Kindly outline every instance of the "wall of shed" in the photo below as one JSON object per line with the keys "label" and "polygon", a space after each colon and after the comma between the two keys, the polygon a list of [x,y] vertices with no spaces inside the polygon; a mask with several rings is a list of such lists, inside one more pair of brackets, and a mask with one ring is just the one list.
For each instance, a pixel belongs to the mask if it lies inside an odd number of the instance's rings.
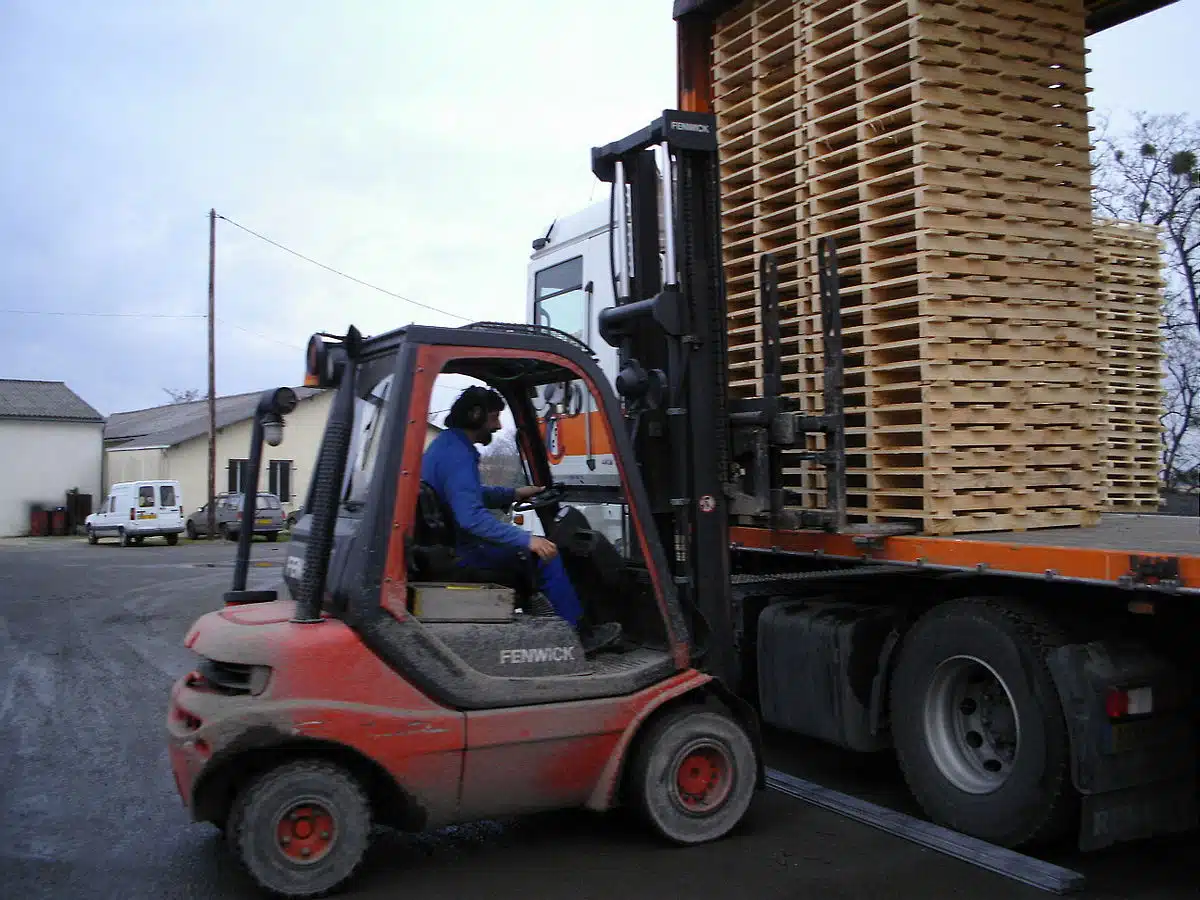
{"label": "wall of shed", "polygon": [[31,505],[36,504],[51,508],[65,505],[67,491],[73,488],[93,496],[93,505],[97,504],[101,489],[102,423],[90,423],[13,420],[0,422],[0,506],[0,537],[18,536],[29,533]]}

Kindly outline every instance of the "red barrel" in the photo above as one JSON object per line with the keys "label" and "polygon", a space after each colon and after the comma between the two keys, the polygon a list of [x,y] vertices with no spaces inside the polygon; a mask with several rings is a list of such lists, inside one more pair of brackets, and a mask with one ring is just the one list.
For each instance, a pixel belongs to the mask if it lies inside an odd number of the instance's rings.
{"label": "red barrel", "polygon": [[43,510],[31,510],[30,529],[31,536],[44,536],[49,533],[50,521],[50,512]]}
{"label": "red barrel", "polygon": [[57,536],[63,536],[67,534],[67,511],[65,507],[56,507],[50,515],[50,534]]}

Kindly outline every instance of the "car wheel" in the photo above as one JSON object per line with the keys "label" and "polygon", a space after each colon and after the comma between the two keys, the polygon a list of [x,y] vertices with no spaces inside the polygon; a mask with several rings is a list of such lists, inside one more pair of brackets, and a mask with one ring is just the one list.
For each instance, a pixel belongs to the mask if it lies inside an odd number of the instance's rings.
{"label": "car wheel", "polygon": [[1075,804],[1070,775],[1070,754],[1066,720],[1044,656],[1063,639],[1036,613],[1001,600],[965,599],[935,607],[915,624],[903,641],[891,687],[892,730],[897,756],[910,790],[932,821],[1007,848],[1055,840],[1071,825]]}
{"label": "car wheel", "polygon": [[197,532],[194,523],[189,520],[186,524],[186,533],[189,540],[196,540],[197,536]]}
{"label": "car wheel", "polygon": [[98,538],[95,533],[93,528],[91,526],[87,526],[86,532],[87,538],[89,544],[94,545],[98,543]]}
{"label": "car wheel", "polygon": [[165,536],[166,542],[169,546],[173,546],[177,545],[179,539],[178,534],[169,534]]}
{"label": "car wheel", "polygon": [[758,766],[754,745],[742,726],[727,715],[705,708],[688,707],[669,713],[648,728],[633,758],[630,787],[635,806],[658,833],[677,844],[696,844],[720,839],[739,823],[749,806],[756,786]]}
{"label": "car wheel", "polygon": [[219,532],[222,538],[227,541],[233,541],[237,540],[237,534],[226,524],[221,524],[219,527]]}
{"label": "car wheel", "polygon": [[369,802],[360,784],[347,770],[326,761],[298,760],[273,768],[251,780],[236,799],[227,824],[227,836],[237,856],[252,878],[265,890],[287,898],[314,897],[328,893],[349,880],[360,865],[369,842],[371,819]]}

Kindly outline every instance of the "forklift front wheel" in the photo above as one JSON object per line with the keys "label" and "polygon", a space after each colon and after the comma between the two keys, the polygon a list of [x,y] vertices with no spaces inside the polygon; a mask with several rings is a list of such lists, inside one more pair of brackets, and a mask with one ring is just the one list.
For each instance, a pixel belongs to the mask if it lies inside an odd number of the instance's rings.
{"label": "forklift front wheel", "polygon": [[227,826],[227,835],[241,863],[262,888],[288,899],[324,896],[349,880],[360,864],[368,844],[371,822],[369,802],[357,780],[340,766],[321,760],[302,759],[280,765],[252,779],[237,796]]}
{"label": "forklift front wheel", "polygon": [[652,725],[637,749],[631,770],[633,794],[640,811],[654,829],[669,840],[681,844],[696,844],[720,839],[739,823],[749,806],[755,790],[757,768],[754,745],[744,729],[730,717],[708,709],[687,707],[668,714]]}

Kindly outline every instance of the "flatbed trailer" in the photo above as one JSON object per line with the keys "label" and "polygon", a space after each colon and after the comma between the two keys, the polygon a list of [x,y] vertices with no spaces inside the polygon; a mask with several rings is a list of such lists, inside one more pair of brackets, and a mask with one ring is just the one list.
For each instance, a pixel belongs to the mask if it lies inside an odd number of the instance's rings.
{"label": "flatbed trailer", "polygon": [[879,535],[833,534],[821,531],[781,531],[742,526],[730,529],[734,550],[778,553],[820,559],[909,566],[934,571],[970,573],[1032,579],[1047,583],[1061,582],[1115,587],[1135,592],[1140,600],[1145,592],[1189,597],[1200,596],[1200,520],[1189,517],[1125,514],[1109,514],[1094,526],[1015,532],[992,532],[955,537],[911,535]]}

